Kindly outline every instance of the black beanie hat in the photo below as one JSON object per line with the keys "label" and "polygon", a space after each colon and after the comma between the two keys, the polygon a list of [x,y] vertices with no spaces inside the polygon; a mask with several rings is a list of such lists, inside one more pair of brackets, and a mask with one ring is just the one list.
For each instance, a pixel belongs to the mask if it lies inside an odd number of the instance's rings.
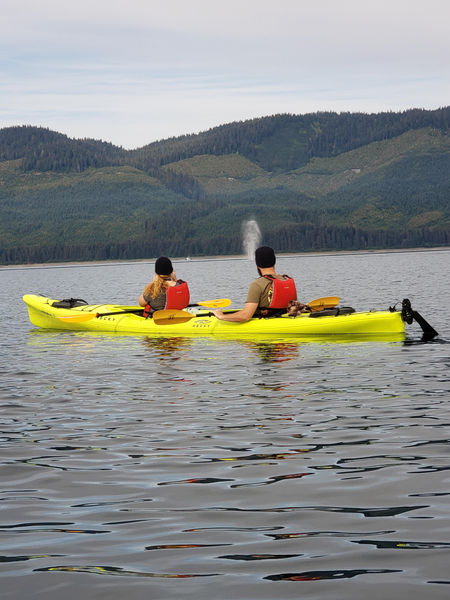
{"label": "black beanie hat", "polygon": [[164,276],[169,275],[173,272],[173,268],[171,260],[169,258],[162,256],[157,259],[155,263],[155,271],[158,275],[162,275]]}
{"label": "black beanie hat", "polygon": [[266,268],[272,267],[276,264],[276,259],[274,251],[271,247],[263,246],[256,249],[255,254],[255,259],[257,267]]}

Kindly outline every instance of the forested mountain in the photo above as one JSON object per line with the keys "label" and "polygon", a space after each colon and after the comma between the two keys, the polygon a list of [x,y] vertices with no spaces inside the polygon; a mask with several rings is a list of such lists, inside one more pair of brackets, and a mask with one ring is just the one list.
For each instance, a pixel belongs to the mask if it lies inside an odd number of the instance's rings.
{"label": "forested mountain", "polygon": [[41,127],[22,126],[0,129],[0,264],[55,261],[147,258],[163,253],[174,256],[242,253],[241,222],[255,217],[263,233],[263,240],[281,252],[342,249],[388,248],[450,245],[450,106],[432,111],[415,109],[399,113],[318,113],[303,115],[279,115],[223,125],[202,133],[163,140],[131,151],[97,140],[77,140]]}
{"label": "forested mountain", "polygon": [[121,149],[111,144],[95,140],[87,139],[80,140],[70,139],[65,135],[42,128],[25,126],[21,127],[11,127],[0,130],[0,161],[22,159],[21,167],[23,171],[72,171],[81,172],[85,169],[122,164],[125,152]]}

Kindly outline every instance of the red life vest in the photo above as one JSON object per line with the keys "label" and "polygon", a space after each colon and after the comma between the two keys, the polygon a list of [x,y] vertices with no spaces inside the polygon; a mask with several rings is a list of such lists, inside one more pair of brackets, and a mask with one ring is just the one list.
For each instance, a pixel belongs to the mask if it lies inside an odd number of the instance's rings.
{"label": "red life vest", "polygon": [[[188,306],[190,298],[190,294],[187,282],[180,280],[178,280],[176,285],[165,288],[166,296],[166,300],[164,309],[183,309]],[[142,317],[147,318],[154,312],[150,304],[147,304],[144,309]]]}
{"label": "red life vest", "polygon": [[278,279],[270,275],[264,275],[264,277],[272,281],[272,289],[269,295],[270,301],[269,308],[274,309],[282,309],[287,308],[289,302],[297,299],[297,294],[294,279],[286,275],[283,275],[283,280]]}
{"label": "red life vest", "polygon": [[190,294],[187,282],[180,280],[175,286],[171,286],[166,289],[166,302],[165,309],[183,309],[187,307],[189,303],[190,298]]}

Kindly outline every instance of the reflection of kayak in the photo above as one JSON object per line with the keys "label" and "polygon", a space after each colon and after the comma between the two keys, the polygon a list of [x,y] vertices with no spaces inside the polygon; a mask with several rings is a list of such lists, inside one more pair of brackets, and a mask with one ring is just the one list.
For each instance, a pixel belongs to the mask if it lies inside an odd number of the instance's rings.
{"label": "reflection of kayak", "polygon": [[[45,329],[129,333],[153,335],[186,336],[252,337],[271,336],[280,338],[318,336],[358,336],[362,339],[383,337],[401,339],[405,330],[405,320],[412,321],[405,312],[391,309],[384,311],[356,312],[351,309],[339,309],[317,313],[306,313],[293,317],[283,316],[268,318],[254,318],[244,323],[235,323],[218,320],[208,312],[200,311],[184,322],[179,322],[175,319],[171,324],[157,324],[152,318],[144,319],[139,313],[140,307],[134,307],[110,304],[76,305],[71,308],[63,308],[52,306],[59,301],[38,295],[27,294],[23,298],[27,306],[31,323]],[[86,320],[76,321],[80,315],[86,315]],[[61,320],[70,316],[74,320]],[[102,313],[116,313],[103,316]]]}

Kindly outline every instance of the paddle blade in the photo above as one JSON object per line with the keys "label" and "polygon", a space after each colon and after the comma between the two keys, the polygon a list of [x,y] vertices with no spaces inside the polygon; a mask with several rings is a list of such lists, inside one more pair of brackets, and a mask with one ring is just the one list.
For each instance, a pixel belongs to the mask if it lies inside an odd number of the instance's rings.
{"label": "paddle blade", "polygon": [[311,310],[313,312],[336,307],[338,305],[340,298],[336,296],[331,297],[325,297],[319,298],[309,302],[307,305]]}
{"label": "paddle blade", "polygon": [[217,308],[223,308],[228,306],[231,304],[231,300],[227,298],[223,298],[221,299],[217,299],[205,301],[198,302],[197,305],[199,306],[203,306],[216,309]]}
{"label": "paddle blade", "polygon": [[192,314],[186,311],[173,309],[174,310],[160,310],[153,313],[153,321],[158,325],[165,325],[178,324],[186,322],[190,320],[196,316],[195,314]]}
{"label": "paddle blade", "polygon": [[97,317],[97,313],[87,313],[83,314],[77,314],[61,316],[57,316],[58,319],[62,321],[73,323],[78,323],[88,321],[93,319]]}

